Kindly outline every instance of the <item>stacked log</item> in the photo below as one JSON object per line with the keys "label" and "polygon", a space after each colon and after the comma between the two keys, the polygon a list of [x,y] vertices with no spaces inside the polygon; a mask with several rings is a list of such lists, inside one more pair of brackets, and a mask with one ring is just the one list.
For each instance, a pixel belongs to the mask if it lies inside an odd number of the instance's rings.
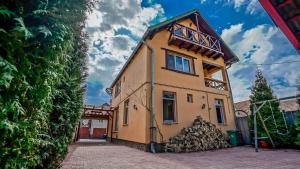
{"label": "stacked log", "polygon": [[202,151],[226,148],[230,147],[230,146],[226,140],[225,136],[220,129],[216,128],[217,127],[213,124],[204,120],[199,116],[194,120],[194,121],[191,127],[185,128],[183,128],[179,134],[175,136],[170,138],[168,143],[165,144],[165,151],[168,152],[191,152]]}

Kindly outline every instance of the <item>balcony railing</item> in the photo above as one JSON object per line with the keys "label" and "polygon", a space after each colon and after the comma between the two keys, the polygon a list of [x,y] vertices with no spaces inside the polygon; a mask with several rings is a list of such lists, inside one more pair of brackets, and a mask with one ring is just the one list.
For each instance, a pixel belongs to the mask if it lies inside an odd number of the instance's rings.
{"label": "balcony railing", "polygon": [[209,50],[209,54],[216,56],[217,55],[223,55],[222,51],[221,50],[220,41],[214,37],[210,35],[204,33],[200,31],[198,31],[177,23],[175,23],[171,29],[171,35],[169,41],[173,42],[174,44],[174,40],[180,39],[180,40],[188,42],[187,46],[183,44],[185,42],[178,42],[179,46],[180,45],[198,52],[199,51],[208,52]]}
{"label": "balcony railing", "polygon": [[226,87],[226,83],[222,81],[219,80],[206,77],[204,78],[205,80],[205,86],[207,87],[214,88],[220,90],[227,90]]}

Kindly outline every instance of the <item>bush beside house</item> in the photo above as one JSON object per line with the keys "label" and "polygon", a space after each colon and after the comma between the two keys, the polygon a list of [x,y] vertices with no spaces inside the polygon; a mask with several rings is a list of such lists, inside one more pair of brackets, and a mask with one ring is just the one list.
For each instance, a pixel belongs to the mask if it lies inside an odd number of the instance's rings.
{"label": "bush beside house", "polygon": [[67,152],[68,145],[71,141],[75,127],[78,123],[83,103],[84,84],[83,84],[86,73],[85,63],[87,53],[86,36],[83,32],[84,24],[86,17],[86,13],[92,4],[90,0],[56,0],[52,1],[42,0],[33,0],[25,1],[17,0],[13,1],[9,0],[4,0],[0,2],[0,131],[1,135],[0,140],[0,168],[57,168]]}

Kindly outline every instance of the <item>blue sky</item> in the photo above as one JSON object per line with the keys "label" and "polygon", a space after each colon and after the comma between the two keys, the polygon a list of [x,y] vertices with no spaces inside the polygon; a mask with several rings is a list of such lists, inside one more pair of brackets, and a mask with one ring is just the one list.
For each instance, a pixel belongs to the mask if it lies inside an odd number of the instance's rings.
{"label": "blue sky", "polygon": [[[87,80],[87,91],[85,101],[86,104],[94,104],[99,105],[109,100],[109,96],[105,92],[105,88],[109,86],[114,78],[128,58],[148,26],[155,24],[193,9],[198,9],[202,15],[223,39],[240,59],[240,62],[232,66],[229,70],[229,75],[233,90],[234,100],[239,101],[248,99],[250,92],[250,88],[253,83],[256,64],[264,64],[298,60],[300,59],[295,50],[283,34],[276,26],[261,6],[257,0],[218,0],[214,1],[208,0],[123,0],[103,0],[98,4],[93,12],[89,14],[86,26],[86,31],[90,34],[89,47],[89,59],[88,64],[89,72],[89,76]],[[299,63],[292,63],[288,64],[265,65],[259,66],[269,82],[275,94],[279,97],[294,95],[296,94],[295,82],[299,74],[300,68]]]}

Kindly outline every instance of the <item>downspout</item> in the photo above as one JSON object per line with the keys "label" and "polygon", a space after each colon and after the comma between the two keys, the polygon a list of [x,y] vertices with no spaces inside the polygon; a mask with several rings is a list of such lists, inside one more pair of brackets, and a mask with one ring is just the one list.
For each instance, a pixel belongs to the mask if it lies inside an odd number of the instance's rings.
{"label": "downspout", "polygon": [[152,47],[150,46],[143,40],[142,43],[145,44],[150,51],[150,60],[151,68],[150,66],[151,71],[150,88],[150,123],[150,150],[152,153],[156,153],[155,147],[156,143],[156,127],[154,125],[154,120],[155,116],[154,111],[154,51]]}
{"label": "downspout", "polygon": [[234,122],[236,126],[236,130],[237,128],[237,123],[236,119],[235,110],[233,98],[232,90],[231,85],[227,71],[227,68],[228,70],[231,66],[231,64],[229,64],[229,66],[225,68],[225,72],[228,83],[229,90],[230,92],[230,96],[232,103],[232,108],[233,112]]}

